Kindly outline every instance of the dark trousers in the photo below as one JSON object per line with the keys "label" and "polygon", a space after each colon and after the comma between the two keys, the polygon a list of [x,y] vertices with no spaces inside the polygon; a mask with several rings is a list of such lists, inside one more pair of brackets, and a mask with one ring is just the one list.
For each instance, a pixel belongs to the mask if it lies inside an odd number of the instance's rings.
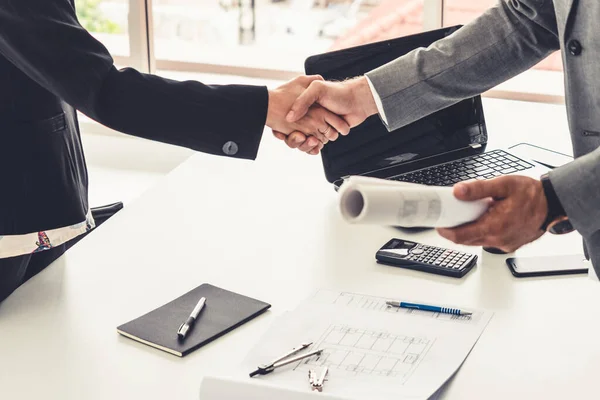
{"label": "dark trousers", "polygon": [[[9,258],[0,259],[0,303],[4,300],[20,286],[44,269],[63,254],[67,250],[74,245],[89,233],[89,232],[61,245],[41,252]],[[98,227],[123,207],[122,203],[116,203],[112,205],[91,210],[97,226]]]}

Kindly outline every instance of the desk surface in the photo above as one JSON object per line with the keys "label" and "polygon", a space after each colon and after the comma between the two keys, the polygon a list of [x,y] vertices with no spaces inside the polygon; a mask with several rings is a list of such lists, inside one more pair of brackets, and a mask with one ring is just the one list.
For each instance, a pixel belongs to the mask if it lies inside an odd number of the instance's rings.
{"label": "desk surface", "polygon": [[[119,398],[146,399],[197,399],[201,377],[206,374],[226,374],[230,366],[237,366],[279,313],[292,308],[318,288],[421,299],[493,310],[496,314],[470,356],[442,396],[449,399],[499,399],[532,397],[550,399],[595,397],[599,353],[600,321],[597,310],[600,299],[600,286],[586,276],[525,279],[514,279],[504,264],[504,256],[482,254],[477,268],[460,280],[378,265],[373,253],[390,238],[410,236],[390,227],[346,225],[336,211],[336,194],[323,177],[319,159],[280,149],[275,141],[265,137],[258,162],[236,161],[203,155],[194,156],[146,194],[77,245],[71,251],[0,304],[0,394],[6,399],[96,399]],[[116,327],[180,295],[204,281],[272,303],[273,310],[182,360],[117,335]],[[520,135],[537,134],[539,144],[556,135],[559,151],[568,134],[555,135],[556,123],[545,119],[534,133],[504,117],[524,118],[528,105],[495,101],[488,114],[491,135],[499,146],[519,142]],[[562,237],[547,237],[519,251],[523,254],[556,254],[580,251],[581,247],[576,233]],[[444,246],[452,245],[430,231],[411,235],[411,239]]]}

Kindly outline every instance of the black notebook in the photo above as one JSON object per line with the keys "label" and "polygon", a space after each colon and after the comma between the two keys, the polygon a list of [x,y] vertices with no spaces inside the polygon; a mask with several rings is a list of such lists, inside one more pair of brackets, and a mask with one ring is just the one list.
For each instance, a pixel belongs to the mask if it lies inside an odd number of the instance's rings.
{"label": "black notebook", "polygon": [[[272,305],[207,284],[203,284],[182,296],[151,312],[118,327],[118,333],[132,339],[175,355],[182,357],[229,332],[266,311]],[[178,340],[177,332],[180,325],[185,322],[201,297],[206,297],[206,303],[195,324],[183,341]]]}

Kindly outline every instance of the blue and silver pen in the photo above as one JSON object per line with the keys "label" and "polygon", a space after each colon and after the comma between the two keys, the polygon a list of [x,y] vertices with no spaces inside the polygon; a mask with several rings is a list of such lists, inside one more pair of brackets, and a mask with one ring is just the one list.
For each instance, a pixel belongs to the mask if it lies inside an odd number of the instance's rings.
{"label": "blue and silver pen", "polygon": [[393,301],[388,301],[385,303],[389,306],[401,308],[412,309],[441,313],[447,314],[458,315],[472,315],[472,312],[463,311],[459,309],[448,308],[444,307],[435,306],[420,304],[403,302]]}

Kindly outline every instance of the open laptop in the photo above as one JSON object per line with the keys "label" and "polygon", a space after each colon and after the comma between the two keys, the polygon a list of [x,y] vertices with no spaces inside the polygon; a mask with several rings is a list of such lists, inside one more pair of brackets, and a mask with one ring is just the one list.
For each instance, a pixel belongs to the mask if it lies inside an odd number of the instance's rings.
{"label": "open laptop", "polygon": [[[518,174],[538,178],[549,169],[531,160],[524,160],[504,150],[485,151],[488,139],[480,95],[474,96],[399,129],[389,132],[378,116],[372,116],[359,126],[352,129],[349,135],[327,144],[321,152],[326,178],[338,188],[343,183],[343,178],[352,175],[361,175],[430,185],[449,186],[461,181],[472,179],[487,179],[502,175]],[[434,42],[455,32],[461,26],[457,26],[313,56],[305,61],[306,74],[320,74],[327,80],[342,80],[362,75],[419,47],[426,47]]]}

